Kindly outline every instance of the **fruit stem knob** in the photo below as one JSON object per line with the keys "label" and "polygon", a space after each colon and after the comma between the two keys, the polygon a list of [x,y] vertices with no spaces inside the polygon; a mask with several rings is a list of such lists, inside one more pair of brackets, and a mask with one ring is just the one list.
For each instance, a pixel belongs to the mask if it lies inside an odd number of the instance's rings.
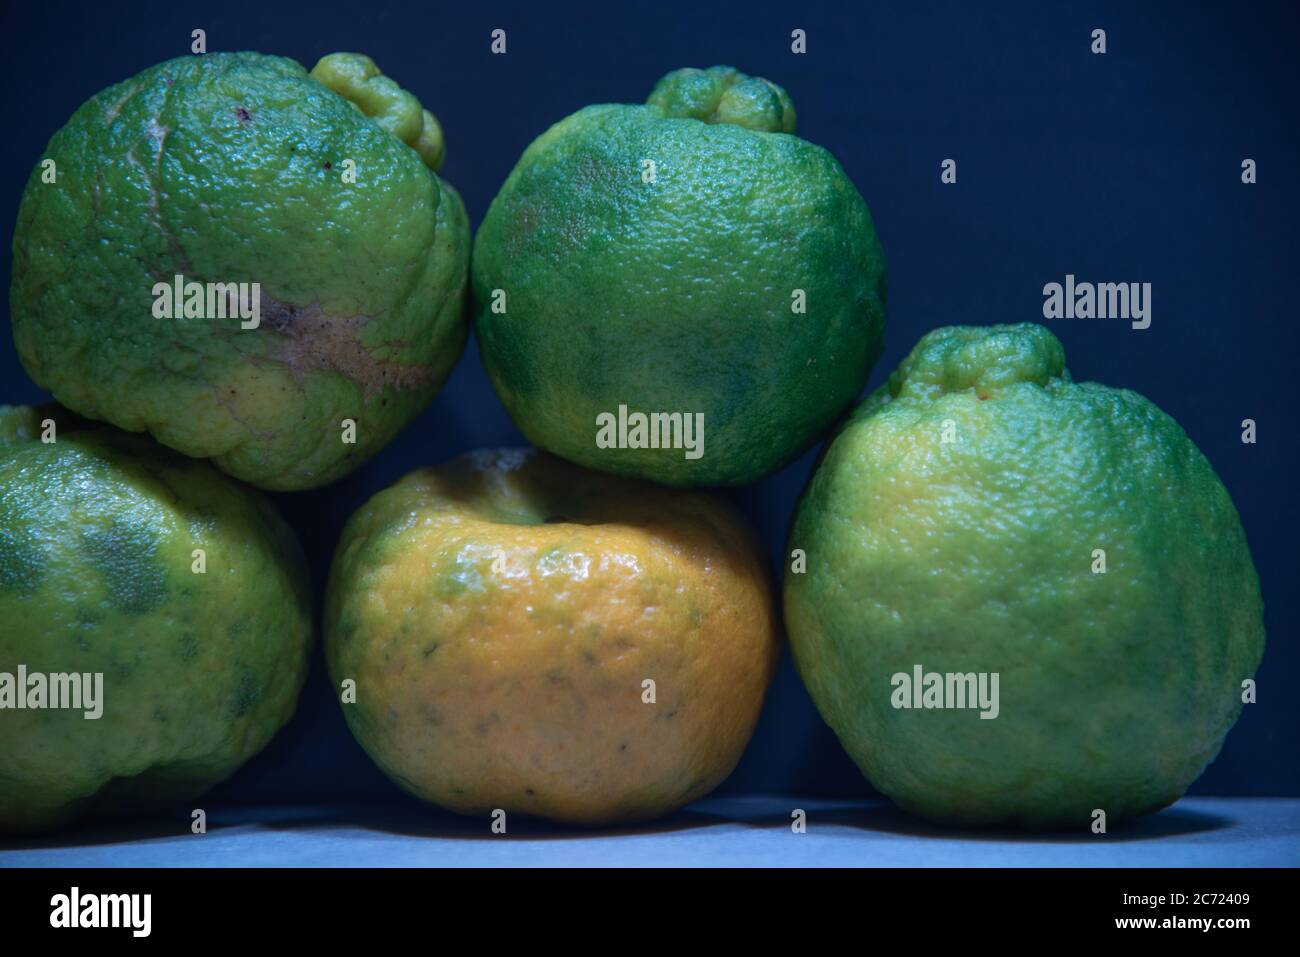
{"label": "fruit stem knob", "polygon": [[428,110],[423,109],[417,98],[381,72],[374,62],[366,55],[354,53],[334,53],[321,58],[310,73],[313,78],[346,99],[388,132],[418,152],[426,166],[435,171],[440,168],[444,154],[443,134],[438,121]]}
{"label": "fruit stem knob", "polygon": [[658,81],[647,100],[647,104],[658,108],[668,117],[694,118],[710,124],[727,123],[755,131],[793,133],[796,125],[796,113],[790,97],[782,87],[763,78],[750,76],[728,66],[714,66],[707,69],[685,68],[670,72]]}

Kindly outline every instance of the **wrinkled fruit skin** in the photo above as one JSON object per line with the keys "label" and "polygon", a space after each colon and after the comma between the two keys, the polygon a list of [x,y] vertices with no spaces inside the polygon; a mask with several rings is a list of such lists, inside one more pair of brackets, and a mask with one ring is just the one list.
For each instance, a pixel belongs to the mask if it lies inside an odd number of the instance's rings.
{"label": "wrinkled fruit skin", "polygon": [[[646,105],[599,105],[585,108],[552,127],[529,146],[492,204],[475,239],[473,270],[477,334],[487,373],[514,422],[533,443],[580,464],[677,486],[743,484],[773,472],[811,445],[856,396],[880,351],[885,315],[885,273],[882,253],[866,204],[830,153],[793,135],[794,111],[783,91],[763,80],[716,68],[678,71],[661,80]],[[631,411],[704,413],[705,441],[702,458],[686,459],[681,448],[597,448],[597,415],[616,412],[621,403]],[[806,314],[791,311],[796,288],[806,295]],[[643,182],[644,160],[655,162],[654,183]]]}
{"label": "wrinkled fruit skin", "polygon": [[[57,183],[43,183],[38,162],[24,193],[14,238],[14,272],[10,298],[16,348],[30,376],[72,410],[132,431],[147,431],[164,444],[266,489],[300,489],[326,484],[350,471],[386,444],[436,394],[460,352],[468,329],[464,306],[469,240],[467,219],[459,197],[411,149],[291,60],[253,53],[215,53],[163,62],[89,99],[51,140],[42,158],[56,161]],[[260,282],[260,327],[241,330],[239,318],[155,318],[153,287],[178,275],[200,283]],[[343,420],[356,421],[356,442],[343,442]],[[356,183],[344,182],[345,159],[356,163]]]}
{"label": "wrinkled fruit skin", "polygon": [[[549,456],[504,449],[465,456],[440,467],[415,472],[373,498],[350,519],[338,548],[326,600],[326,656],[335,685],[354,678],[357,702],[342,705],[352,732],[382,770],[410,793],[457,812],[487,815],[497,808],[586,826],[655,818],[701,797],[720,783],[736,764],[752,732],[778,653],[778,628],[771,589],[754,540],[731,507],[704,493],[679,493],[583,470]],[[655,681],[655,703],[643,702],[645,680]]]}
{"label": "wrinkled fruit skin", "polygon": [[[300,550],[290,531],[267,501],[204,463],[184,458],[146,439],[100,426],[91,432],[60,431],[55,443],[25,440],[11,432],[0,446],[0,671],[15,676],[21,663],[29,673],[103,673],[103,714],[89,721],[78,710],[2,710],[0,718],[0,832],[36,832],[66,824],[86,811],[138,809],[198,796],[259,752],[292,713],[306,672],[311,638],[310,600]],[[195,548],[206,553],[206,574],[192,572]],[[0,409],[0,422],[21,419],[21,410]]]}
{"label": "wrinkled fruit skin", "polygon": [[[1156,810],[1176,800],[1215,756],[1242,707],[1242,681],[1253,676],[1265,645],[1258,580],[1236,510],[1207,460],[1173,420],[1136,392],[1071,381],[1060,342],[1040,325],[939,329],[925,336],[884,386],[862,403],[831,442],[798,507],[788,546],[806,550],[807,572],[785,576],[785,618],[795,662],[820,712],[873,785],[908,810],[941,823],[1086,828],[1099,807],[1110,822]],[[1000,672],[1000,715],[990,721],[973,710],[904,710],[891,707],[891,676],[920,664],[928,672]],[[1094,573],[1094,549],[1105,549],[1106,572]]]}

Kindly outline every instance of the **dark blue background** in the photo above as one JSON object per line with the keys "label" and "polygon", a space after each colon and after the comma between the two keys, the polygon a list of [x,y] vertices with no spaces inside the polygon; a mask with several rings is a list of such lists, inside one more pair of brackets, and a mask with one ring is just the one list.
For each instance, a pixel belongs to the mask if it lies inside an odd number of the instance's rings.
{"label": "dark blue background", "polygon": [[[103,5],[9,3],[2,15],[5,150],[0,151],[0,221],[12,224],[25,179],[48,139],[85,98],[155,62],[189,52],[191,29],[204,28],[210,50],[251,49],[293,57],[307,66],[336,49],[366,52],[441,118],[449,148],[443,175],[461,190],[475,225],[524,147],[550,124],[587,103],[642,101],[659,75],[679,66],[728,63],[785,85],[799,110],[799,134],[830,149],[866,196],[887,254],[890,295],[886,353],[869,382],[874,388],[923,333],[936,326],[1041,320],[1042,286],[1071,272],[1082,280],[1152,282],[1153,325],[1141,333],[1118,321],[1054,321],[1076,377],[1137,389],[1174,416],[1211,460],[1240,509],[1263,584],[1269,636],[1257,704],[1247,708],[1221,756],[1192,789],[1207,794],[1300,794],[1295,647],[1296,450],[1292,398],[1295,349],[1297,16],[1295,11],[1239,4],[1087,4],[1065,12],[1043,2],[1002,4],[992,11],[970,3],[821,6],[792,0],[716,6],[666,0],[636,4],[348,3],[158,3],[126,12]],[[409,470],[473,448],[521,441],[489,387],[472,341],[445,390],[397,441],[368,466],[329,489],[276,497],[314,560],[318,593],[341,525],[353,508]],[[346,731],[319,654],[296,717],[272,745],[221,790],[230,799],[395,793]],[[749,751],[723,790],[870,793],[816,714],[786,657]],[[778,569],[788,518],[813,462],[812,452],[783,472],[732,494],[756,523]],[[30,403],[46,397],[24,376],[8,335],[0,337],[0,402]],[[959,161],[957,185],[940,185],[938,164],[949,156]],[[489,54],[489,32],[508,30],[507,55]],[[1107,29],[1108,54],[1090,54],[1090,31]],[[808,31],[807,55],[790,53],[790,30]],[[1241,444],[1240,421],[1258,421],[1258,445]],[[1259,164],[1258,185],[1239,182],[1245,156]]]}

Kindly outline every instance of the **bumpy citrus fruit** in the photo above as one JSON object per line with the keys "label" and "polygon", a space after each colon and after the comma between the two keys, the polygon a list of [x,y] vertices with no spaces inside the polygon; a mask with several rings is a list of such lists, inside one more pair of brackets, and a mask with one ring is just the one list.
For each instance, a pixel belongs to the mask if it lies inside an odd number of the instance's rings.
{"label": "bumpy citrus fruit", "polygon": [[[807,572],[786,574],[786,620],[795,661],[819,710],[873,785],[907,809],[940,822],[1087,827],[1098,808],[1112,821],[1158,809],[1177,799],[1215,756],[1242,707],[1243,681],[1252,677],[1265,644],[1258,581],[1238,515],[1211,466],[1175,421],[1136,392],[1071,381],[1060,342],[1040,325],[940,329],[925,336],[883,387],[863,402],[831,442],[798,507],[789,547],[805,551]],[[998,701],[973,708],[971,678],[949,681],[948,675],[998,677]],[[944,690],[927,703],[913,680],[920,667],[923,687],[940,675]]]}
{"label": "bumpy citrus fruit", "polygon": [[768,581],[753,539],[729,506],[701,492],[673,494],[645,483],[592,473],[548,456],[500,451],[476,453],[438,468],[417,471],[376,496],[350,519],[338,548],[326,603],[326,654],[335,684],[355,681],[355,701],[342,704],[352,731],[380,767],[401,786],[427,800],[464,813],[516,812],[587,824],[655,818],[706,794],[732,770],[751,734],[777,655],[777,626]]}
{"label": "bumpy citrus fruit", "polygon": [[[673,71],[658,83],[645,105],[599,105],[585,108],[552,127],[530,145],[494,200],[476,237],[473,268],[477,334],[487,372],[513,420],[532,442],[579,464],[677,485],[744,483],[773,471],[807,448],[857,395],[880,350],[886,309],[883,255],[866,205],[835,159],[825,150],[794,135],[794,111],[786,92],[767,81],[716,67]],[[702,414],[704,447],[688,450],[682,428],[651,425],[638,431],[632,414]],[[601,437],[600,430],[622,407],[630,424]]]}
{"label": "bumpy citrus fruit", "polygon": [[[263,747],[292,713],[306,671],[311,635],[311,610],[300,550],[289,529],[261,495],[234,482],[205,463],[184,458],[147,439],[100,426],[91,431],[58,431],[55,441],[25,440],[12,430],[0,450],[0,754],[0,831],[42,830],[67,822],[90,807],[122,808],[193,797],[227,776]],[[80,691],[93,692],[99,674],[98,717],[88,718],[84,696],[80,708],[52,708],[54,675],[83,675]],[[27,419],[39,427],[39,415],[4,409],[0,421]]]}
{"label": "bumpy citrus fruit", "polygon": [[[325,58],[310,75],[295,61],[253,53],[216,53],[166,61],[94,96],[55,134],[27,184],[15,229],[11,305],[15,340],[22,362],[35,381],[74,411],[135,431],[148,431],[161,442],[264,488],[295,489],[321,485],[345,474],[388,442],[434,395],[458,357],[468,328],[464,306],[469,240],[461,199],[429,166],[441,158],[441,135],[431,115],[362,56],[341,53]],[[181,302],[164,290],[175,288],[181,276]]]}

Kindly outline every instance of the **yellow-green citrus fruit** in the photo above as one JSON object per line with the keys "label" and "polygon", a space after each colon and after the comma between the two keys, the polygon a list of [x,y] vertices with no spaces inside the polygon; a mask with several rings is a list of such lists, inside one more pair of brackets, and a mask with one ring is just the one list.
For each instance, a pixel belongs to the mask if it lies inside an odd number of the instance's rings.
{"label": "yellow-green citrus fruit", "polygon": [[[886,298],[884,259],[867,206],[831,153],[794,135],[794,107],[781,87],[727,67],[675,70],[657,84],[645,105],[592,105],[557,123],[529,146],[495,198],[476,236],[473,266],[476,330],[486,371],[515,424],[535,444],[582,465],[679,486],[752,482],[785,464],[816,441],[859,392],[881,348]],[[634,415],[689,416],[684,423],[663,419],[639,430]],[[684,430],[702,420],[703,444]]]}
{"label": "yellow-green citrus fruit", "polygon": [[925,336],[884,385],[857,408],[829,445],[799,504],[788,545],[806,555],[806,570],[785,576],[785,618],[796,665],[822,715],[874,786],[908,810],[942,823],[1089,828],[1103,811],[1110,824],[1175,802],[1214,757],[1243,706],[1243,683],[1254,676],[1265,642],[1257,575],[1235,507],[1207,460],[1173,419],[1135,392],[1071,380],[1060,342],[1041,325],[942,328]]}
{"label": "yellow-green citrus fruit", "polygon": [[14,236],[11,311],[17,352],[32,378],[75,412],[133,431],[147,431],[164,444],[266,489],[299,489],[326,484],[350,471],[385,445],[435,395],[459,355],[467,333],[468,224],[460,198],[429,166],[441,160],[441,132],[417,101],[357,54],[331,54],[310,74],[293,60],[253,53],[215,53],[167,60],[90,98],[51,140],[26,185]]}
{"label": "yellow-green citrus fruit", "polygon": [[[0,441],[0,771],[0,831],[39,831],[65,824],[88,810],[148,807],[197,796],[259,752],[292,713],[306,672],[312,629],[308,589],[300,549],[284,522],[260,494],[233,481],[206,463],[185,458],[147,439],[101,426],[87,431],[61,429],[51,443],[10,430]],[[0,423],[27,420],[39,428],[39,414],[0,407]]]}
{"label": "yellow-green citrus fruit", "polygon": [[732,770],[753,730],[778,652],[778,629],[769,582],[754,540],[733,509],[705,492],[671,493],[647,483],[594,473],[546,455],[506,450],[470,454],[438,468],[418,470],[373,498],[350,519],[338,547],[326,600],[326,655],[335,685],[353,682],[354,700],[342,699],[350,729],[382,770],[414,795],[455,811],[487,815],[497,809],[589,825],[656,818],[708,793]]}

